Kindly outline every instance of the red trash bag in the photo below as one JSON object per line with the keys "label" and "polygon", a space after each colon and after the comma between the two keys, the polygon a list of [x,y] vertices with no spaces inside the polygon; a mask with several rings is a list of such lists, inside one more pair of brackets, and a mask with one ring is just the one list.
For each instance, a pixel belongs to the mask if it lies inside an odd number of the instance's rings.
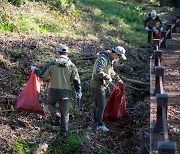
{"label": "red trash bag", "polygon": [[115,85],[119,88],[114,87],[113,91],[108,101],[104,111],[103,118],[104,121],[111,121],[119,119],[123,117],[128,116],[128,113],[126,107],[125,92],[125,88],[123,84],[119,82]]}
{"label": "red trash bag", "polygon": [[43,83],[42,79],[37,76],[33,71],[31,71],[29,80],[28,81],[26,85],[20,94],[20,95],[17,100],[15,107],[16,109],[27,112],[40,114],[40,115],[44,116],[45,115],[43,110],[39,102],[40,85]]}
{"label": "red trash bag", "polygon": [[153,39],[161,39],[161,32],[160,32],[154,36]]}

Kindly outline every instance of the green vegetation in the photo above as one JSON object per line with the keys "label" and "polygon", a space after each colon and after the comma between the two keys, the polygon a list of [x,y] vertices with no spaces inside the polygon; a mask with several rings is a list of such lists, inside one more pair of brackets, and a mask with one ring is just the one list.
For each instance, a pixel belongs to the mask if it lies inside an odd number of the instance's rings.
{"label": "green vegetation", "polygon": [[104,148],[97,153],[99,154],[114,154],[113,150],[112,149]]}
{"label": "green vegetation", "polygon": [[4,108],[4,104],[2,103],[0,103],[0,110],[1,112]]}
{"label": "green vegetation", "polygon": [[18,139],[15,143],[15,148],[17,153],[20,154],[30,154],[35,150],[36,146],[36,144],[32,142],[26,141],[28,140]]}
{"label": "green vegetation", "polygon": [[49,154],[64,153],[70,153],[77,149],[81,144],[85,138],[85,136],[89,133],[87,133],[80,135],[79,135],[77,131],[74,131],[70,133],[67,138],[63,139],[62,138],[61,136],[57,137],[57,139],[52,143],[51,147],[48,151],[47,153]]}
{"label": "green vegetation", "polygon": [[0,25],[0,29],[4,31],[6,31],[13,32],[15,28],[15,25],[12,23],[4,22]]}
{"label": "green vegetation", "polygon": [[45,123],[46,130],[47,129],[49,129],[49,131],[52,127],[53,126],[49,123]]}
{"label": "green vegetation", "polygon": [[[43,12],[41,4],[37,3],[26,2],[31,6],[36,5],[37,9],[32,12],[27,11],[26,15],[19,13],[15,16],[9,12],[8,6],[6,10],[7,11],[1,10],[0,30],[11,32],[28,33],[40,33],[45,34],[50,33],[54,33],[59,36],[64,37],[66,36],[80,38],[86,37],[86,38],[98,40],[101,36],[98,36],[104,33],[110,33],[114,30],[114,34],[109,36],[107,35],[104,39],[108,39],[111,43],[116,44],[120,41],[121,38],[125,37],[126,40],[138,46],[143,38],[143,28],[142,22],[143,18],[142,7],[137,3],[129,3],[127,6],[127,3],[123,1],[112,0],[106,1],[103,0],[99,1],[90,0],[88,1],[77,1],[75,4],[71,1],[43,1],[46,3],[50,3],[51,7],[49,8],[54,9],[47,12]],[[132,33],[136,32],[141,40],[134,41],[135,36]],[[39,16],[40,10],[44,14],[42,17]],[[62,14],[62,10],[66,10],[66,14]],[[92,13],[90,14],[85,10],[88,10]],[[73,4],[73,9],[69,10]],[[27,10],[26,5],[24,5],[26,11]],[[61,12],[58,8],[62,8]],[[118,31],[121,29],[121,32]],[[88,22],[91,21],[91,23]],[[87,26],[87,28],[84,27]]]}
{"label": "green vegetation", "polygon": [[26,0],[9,0],[7,1],[14,5],[19,6],[25,3]]}
{"label": "green vegetation", "polygon": [[[57,55],[55,51],[51,52],[54,48],[62,39],[66,41],[74,47],[83,48],[83,45],[90,47],[97,43],[100,48],[106,46],[114,46],[118,44],[123,44],[125,47],[130,48],[131,54],[128,55],[130,60],[124,61],[126,77],[131,78],[136,77],[132,68],[136,63],[138,72],[145,69],[142,63],[138,64],[138,56],[136,62],[136,57],[132,59],[133,52],[136,56],[137,49],[141,48],[146,42],[147,36],[143,23],[147,13],[153,9],[156,9],[159,13],[173,10],[173,8],[165,8],[153,6],[146,4],[137,3],[136,1],[118,0],[5,0],[0,2],[0,31],[9,35],[22,35],[23,37],[29,35],[29,40],[21,39],[27,41],[27,44],[18,45],[21,44],[15,40],[16,46],[11,46],[6,50],[2,47],[2,51],[5,51],[9,54],[12,62],[16,61],[18,65],[24,65],[25,67],[29,67],[32,59],[35,66],[43,66],[43,64],[48,62],[56,57]],[[72,153],[79,147],[80,147],[87,133],[81,134],[77,131],[73,131],[63,138],[59,135],[50,146],[47,153]],[[82,75],[81,80],[84,87],[82,102],[82,106],[91,107],[93,102],[92,98],[92,94],[89,87],[89,83],[92,74],[88,72],[92,64],[77,61],[77,66]],[[35,143],[22,139],[18,139],[15,143],[15,148],[17,153],[24,154],[32,153],[36,147]],[[60,126],[54,128],[49,122],[44,124],[46,131],[58,134],[61,130]],[[15,74],[18,84],[25,83],[22,79],[26,74],[22,73],[17,70]],[[114,150],[105,147],[105,148],[100,149],[99,154],[112,154]],[[37,42],[37,46],[31,48],[28,43],[33,43],[30,41],[41,41],[41,36],[43,36],[42,47],[41,42]],[[81,55],[81,53],[70,52],[70,56],[77,60]],[[142,104],[141,100],[133,103],[134,107],[138,107]],[[87,40],[88,44],[78,44],[80,40]],[[148,49],[144,48],[137,52],[141,52],[148,53]],[[3,104],[0,104],[0,112],[5,108]],[[77,114],[78,118],[84,118],[82,114]],[[73,115],[72,120],[77,120],[77,118]],[[33,52],[25,52],[33,49]],[[43,89],[47,94],[47,88]],[[126,90],[132,89],[127,86]],[[152,0],[148,3],[154,2],[156,0]],[[76,100],[73,100],[74,104],[76,105]],[[156,1],[155,5],[160,5]],[[78,128],[73,125],[73,129]],[[10,113],[15,115],[15,112]],[[46,96],[43,95],[44,100]]]}
{"label": "green vegetation", "polygon": [[87,107],[88,106],[93,103],[92,96],[92,95],[91,91],[86,91],[88,92],[83,93],[83,99],[84,97],[83,101],[86,102]]}
{"label": "green vegetation", "polygon": [[[77,1],[73,0],[18,0],[10,0],[14,4],[18,3],[20,9],[13,8],[16,13],[15,15],[11,10],[11,6],[1,2],[3,7],[0,10],[0,30],[5,31],[11,33],[20,33],[45,35],[50,34],[55,35],[59,37],[66,37],[78,39],[79,38],[83,39],[84,38],[93,40],[98,41],[102,39],[106,40],[114,45],[119,44],[123,40],[130,43],[137,48],[141,45],[145,43],[146,37],[146,33],[143,26],[143,20],[145,19],[145,15],[143,9],[143,5],[135,1],[115,0],[90,0],[86,1],[82,0]],[[25,13],[23,14],[18,10],[23,9]],[[161,12],[162,8],[159,8],[158,12]],[[33,8],[30,12],[29,8]],[[149,8],[148,4],[146,7]]]}

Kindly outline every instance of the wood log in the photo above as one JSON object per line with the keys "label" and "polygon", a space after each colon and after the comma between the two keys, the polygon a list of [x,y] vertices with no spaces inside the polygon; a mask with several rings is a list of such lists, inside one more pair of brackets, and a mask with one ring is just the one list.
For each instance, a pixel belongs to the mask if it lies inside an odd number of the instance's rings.
{"label": "wood log", "polygon": [[150,83],[148,82],[143,82],[131,79],[129,79],[123,76],[121,76],[121,79],[124,81],[130,82],[132,84],[137,85],[142,87],[146,87],[149,86],[150,88]]}
{"label": "wood log", "polygon": [[84,57],[78,59],[80,60],[91,60],[97,58],[97,56],[87,56],[89,57]]}

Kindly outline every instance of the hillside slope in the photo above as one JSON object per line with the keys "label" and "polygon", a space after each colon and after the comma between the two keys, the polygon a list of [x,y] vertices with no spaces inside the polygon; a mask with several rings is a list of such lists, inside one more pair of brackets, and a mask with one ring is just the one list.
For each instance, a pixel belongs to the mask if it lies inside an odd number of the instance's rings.
{"label": "hillside slope", "polygon": [[[130,152],[148,153],[149,149],[149,95],[148,86],[145,91],[137,90],[143,87],[135,87],[136,89],[126,86],[126,98],[129,117],[113,122],[108,122],[107,125],[111,131],[107,133],[100,133],[96,132],[95,127],[92,121],[93,115],[93,107],[92,96],[89,86],[94,59],[90,59],[84,60],[83,58],[89,56],[94,56],[105,49],[110,49],[116,45],[122,44],[127,51],[128,61],[124,62],[118,67],[115,68],[120,75],[128,78],[144,82],[149,82],[149,56],[152,52],[152,49],[146,47],[146,34],[142,22],[146,14],[152,9],[157,9],[160,15],[167,17],[167,13],[175,11],[171,8],[161,8],[154,6],[123,1],[114,0],[104,1],[97,1],[93,0],[87,1],[79,1],[73,5],[64,13],[50,9],[50,5],[40,2],[27,2],[23,5],[18,7],[14,6],[9,3],[1,2],[0,14],[0,67],[0,129],[0,150],[3,153],[29,153],[35,150],[40,143],[48,143],[48,149],[47,153],[132,153]],[[47,79],[41,88],[41,92],[40,101],[46,113],[47,117],[43,117],[36,115],[14,111],[14,105],[19,95],[26,83],[29,77],[30,66],[34,65],[41,68],[49,61],[57,56],[57,48],[60,43],[64,43],[68,45],[72,51],[70,57],[77,66],[79,71],[83,89],[82,110],[79,116],[75,106],[76,100],[72,97],[72,105],[70,113],[70,132],[63,140],[59,135],[59,128],[55,128],[45,122],[49,115],[46,105],[47,93]],[[124,82],[133,87],[135,86]]]}

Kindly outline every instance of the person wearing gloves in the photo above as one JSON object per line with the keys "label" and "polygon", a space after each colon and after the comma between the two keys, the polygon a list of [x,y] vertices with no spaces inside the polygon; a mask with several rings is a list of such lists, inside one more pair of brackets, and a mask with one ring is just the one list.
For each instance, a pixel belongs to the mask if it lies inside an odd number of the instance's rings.
{"label": "person wearing gloves", "polygon": [[96,60],[93,69],[92,76],[90,85],[92,92],[93,96],[93,100],[95,104],[94,111],[94,121],[97,125],[96,129],[99,131],[109,131],[109,130],[105,125],[102,120],[104,111],[106,104],[106,90],[109,84],[112,83],[112,79],[118,82],[124,83],[123,82],[115,72],[113,69],[113,63],[119,61],[119,59],[120,57],[125,60],[127,59],[125,55],[125,49],[121,46],[117,46],[110,51],[110,50],[105,51],[100,54],[99,55]]}
{"label": "person wearing gloves", "polygon": [[148,42],[150,45],[151,47],[152,45],[152,40],[155,35],[159,33],[159,29],[161,31],[163,30],[162,23],[161,19],[159,17],[156,12],[156,11],[153,10],[151,13],[149,13],[147,18],[145,19],[144,24],[145,28],[148,33]]}
{"label": "person wearing gloves", "polygon": [[[48,97],[47,102],[49,110],[51,114],[51,119],[54,125],[59,125],[60,116],[61,118],[61,125],[62,133],[64,133],[68,131],[69,113],[70,98],[71,92],[71,82],[72,84],[73,82],[76,93],[76,98],[81,99],[82,94],[81,91],[81,85],[79,76],[77,68],[71,61],[68,57],[69,48],[65,45],[61,44],[58,49],[59,56],[55,60],[51,61],[41,70],[40,70],[34,66],[31,66],[31,70],[35,72],[39,77],[50,77],[48,93]],[[59,113],[56,107],[56,103],[59,103],[59,110],[61,114],[59,117]]]}

